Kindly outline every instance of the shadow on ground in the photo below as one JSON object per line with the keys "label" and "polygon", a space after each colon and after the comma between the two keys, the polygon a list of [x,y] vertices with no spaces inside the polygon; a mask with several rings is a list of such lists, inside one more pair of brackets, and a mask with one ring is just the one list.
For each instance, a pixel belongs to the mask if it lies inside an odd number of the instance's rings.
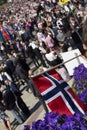
{"label": "shadow on ground", "polygon": [[[29,115],[31,116],[41,105],[40,101],[38,101],[30,111],[31,114]],[[11,124],[13,127],[13,129],[15,129],[20,125],[15,118],[11,123]],[[27,118],[26,119],[23,123],[29,118],[30,117]]]}

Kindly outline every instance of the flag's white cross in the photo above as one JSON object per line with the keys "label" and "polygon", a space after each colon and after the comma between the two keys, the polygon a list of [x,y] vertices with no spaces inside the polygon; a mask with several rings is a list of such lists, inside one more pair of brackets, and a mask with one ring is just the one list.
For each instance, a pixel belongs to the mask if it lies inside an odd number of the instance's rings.
{"label": "flag's white cross", "polygon": [[72,114],[77,113],[83,113],[84,115],[84,111],[82,109],[73,97],[69,92],[68,90],[71,89],[68,85],[64,80],[58,80],[53,77],[47,73],[43,74],[43,76],[51,82],[52,86],[49,87],[51,88],[49,88],[40,94],[42,94],[44,98],[44,99],[46,102],[47,103],[51,102],[52,101],[58,97],[61,96],[63,100],[67,106],[69,110],[70,110]]}

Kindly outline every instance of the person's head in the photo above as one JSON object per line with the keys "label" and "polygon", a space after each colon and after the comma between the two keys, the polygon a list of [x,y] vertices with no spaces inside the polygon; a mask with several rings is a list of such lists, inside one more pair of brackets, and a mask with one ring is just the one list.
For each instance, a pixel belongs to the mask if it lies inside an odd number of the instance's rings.
{"label": "person's head", "polygon": [[48,55],[51,51],[51,49],[50,48],[46,48],[46,52]]}
{"label": "person's head", "polygon": [[9,85],[10,81],[10,80],[6,78],[4,81],[5,86],[6,85]]}

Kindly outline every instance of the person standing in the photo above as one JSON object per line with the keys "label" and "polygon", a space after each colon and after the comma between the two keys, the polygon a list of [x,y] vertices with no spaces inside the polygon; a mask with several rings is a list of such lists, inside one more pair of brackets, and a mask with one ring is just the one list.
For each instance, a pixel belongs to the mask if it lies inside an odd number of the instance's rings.
{"label": "person standing", "polygon": [[54,43],[55,44],[50,32],[46,32],[46,36],[45,43],[48,49],[49,48],[53,48],[54,47]]}
{"label": "person standing", "polygon": [[19,78],[24,80],[27,84],[26,92],[27,90],[28,92],[30,88],[31,90],[32,91],[34,96],[37,96],[37,91],[35,87],[31,78],[29,77],[32,75],[32,71],[28,65],[25,61],[26,60],[24,60],[20,58],[19,58],[17,62],[16,63],[16,67],[15,71]]}
{"label": "person standing", "polygon": [[5,87],[5,88],[3,87],[2,89],[1,87],[2,97],[3,97],[3,101],[5,105],[6,110],[10,111],[18,122],[19,124],[23,123],[22,115],[21,115],[20,111],[16,105],[15,98],[14,94],[11,92],[13,91],[11,91]]}
{"label": "person standing", "polygon": [[7,89],[11,90],[14,95],[17,102],[18,107],[21,109],[24,116],[24,118],[29,117],[30,113],[29,109],[28,108],[21,97],[22,94],[15,83],[7,79],[8,80],[4,80],[6,81],[4,82],[7,88]]}
{"label": "person standing", "polygon": [[38,45],[38,41],[32,41],[29,45],[30,49],[33,49],[34,55],[36,57],[37,61],[40,60],[40,61],[43,66],[43,67],[47,67],[44,59],[43,58],[42,54],[41,53]]}

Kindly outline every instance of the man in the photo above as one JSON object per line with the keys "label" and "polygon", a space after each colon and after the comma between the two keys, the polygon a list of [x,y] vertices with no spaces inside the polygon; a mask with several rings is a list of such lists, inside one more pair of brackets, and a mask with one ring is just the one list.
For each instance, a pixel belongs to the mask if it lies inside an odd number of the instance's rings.
{"label": "man", "polygon": [[11,90],[14,95],[17,102],[18,107],[21,109],[23,114],[25,118],[29,116],[30,114],[30,112],[28,108],[21,97],[22,94],[15,83],[7,79],[4,81],[4,82],[6,86],[7,89]]}
{"label": "man", "polygon": [[1,88],[2,95],[5,106],[5,107],[8,111],[12,112],[13,115],[18,122],[19,124],[23,123],[23,119],[21,113],[16,105],[15,101],[15,97],[13,93],[12,94],[12,90],[11,92],[9,88],[8,90],[5,86],[5,88]]}
{"label": "man", "polygon": [[32,75],[32,71],[29,67],[25,60],[20,57],[17,61],[16,66],[16,70],[15,68],[16,73],[19,77],[19,78],[24,80],[27,84],[26,92],[27,91],[29,91],[29,87],[31,89],[35,97],[37,94],[36,95],[37,91],[36,88],[35,88],[33,83],[30,77]]}
{"label": "man", "polygon": [[[37,61],[40,60],[40,61],[43,66],[43,67],[47,67],[47,66],[44,59],[43,58],[43,57],[39,49],[38,45],[35,45],[39,42],[38,41],[34,42],[36,41],[32,41],[32,43],[31,41],[29,45],[30,49],[33,49],[34,54],[37,60]],[[30,54],[32,53],[30,52],[29,52]],[[40,62],[38,62],[38,63],[39,63]]]}

